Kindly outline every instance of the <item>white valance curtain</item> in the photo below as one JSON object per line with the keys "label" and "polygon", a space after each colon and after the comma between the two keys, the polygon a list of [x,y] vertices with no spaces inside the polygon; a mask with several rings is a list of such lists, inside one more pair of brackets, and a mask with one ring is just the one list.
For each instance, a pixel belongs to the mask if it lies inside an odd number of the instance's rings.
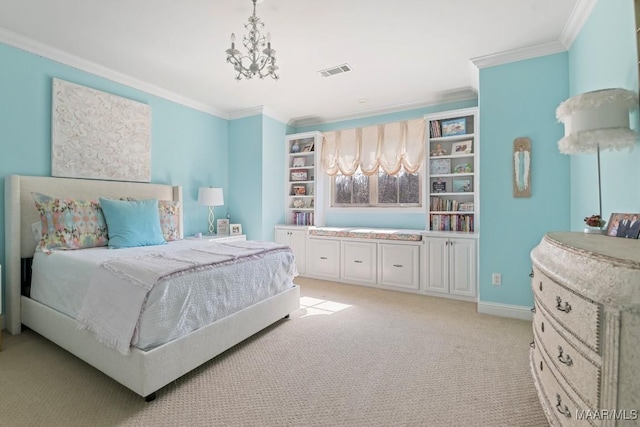
{"label": "white valance curtain", "polygon": [[348,176],[353,175],[359,167],[363,174],[369,176],[377,173],[380,167],[389,175],[397,174],[403,167],[409,173],[416,173],[421,166],[425,156],[425,141],[426,119],[416,119],[364,127],[341,130],[324,133],[324,140],[322,145],[321,158],[323,169],[328,175],[333,176],[339,173]]}

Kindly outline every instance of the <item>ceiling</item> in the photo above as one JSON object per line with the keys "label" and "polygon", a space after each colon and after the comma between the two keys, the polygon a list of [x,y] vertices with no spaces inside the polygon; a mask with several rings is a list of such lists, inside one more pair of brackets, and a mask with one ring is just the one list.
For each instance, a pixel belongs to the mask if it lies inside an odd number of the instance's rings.
{"label": "ceiling", "polygon": [[[477,65],[490,60],[522,55],[559,51],[566,49],[572,26],[584,13],[584,0],[288,0],[265,0],[257,4],[257,15],[271,34],[281,80],[259,79],[236,81],[232,66],[225,61],[232,31],[240,39],[253,7],[250,0],[0,0],[0,41],[16,46],[225,118],[237,117],[260,106],[274,117],[292,124],[316,123],[423,106],[472,97],[477,91]],[[353,71],[323,78],[317,71],[348,62]]]}

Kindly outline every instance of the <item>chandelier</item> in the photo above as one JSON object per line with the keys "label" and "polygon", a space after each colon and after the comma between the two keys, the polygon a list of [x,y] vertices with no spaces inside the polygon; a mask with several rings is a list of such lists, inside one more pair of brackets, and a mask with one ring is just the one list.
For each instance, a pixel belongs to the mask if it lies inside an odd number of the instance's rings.
{"label": "chandelier", "polygon": [[256,0],[253,0],[253,15],[248,18],[249,23],[244,25],[249,32],[248,35],[243,36],[243,45],[247,50],[247,54],[243,56],[240,51],[235,48],[235,34],[231,33],[231,47],[226,50],[227,56],[227,62],[232,64],[237,74],[235,79],[239,81],[243,78],[250,79],[257,76],[261,79],[269,76],[276,80],[280,78],[276,72],[278,68],[275,63],[275,50],[271,48],[270,35],[268,32],[265,37],[259,30],[265,25],[256,15]]}

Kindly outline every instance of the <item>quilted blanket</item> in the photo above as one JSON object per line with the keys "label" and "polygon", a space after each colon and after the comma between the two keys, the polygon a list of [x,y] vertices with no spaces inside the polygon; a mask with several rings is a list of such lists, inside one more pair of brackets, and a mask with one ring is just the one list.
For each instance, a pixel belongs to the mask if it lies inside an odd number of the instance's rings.
{"label": "quilted blanket", "polygon": [[137,324],[148,293],[158,281],[177,275],[227,264],[249,261],[250,259],[259,258],[272,251],[290,250],[286,247],[272,242],[254,241],[237,241],[225,243],[212,243],[208,245],[200,244],[170,252],[165,251],[150,253],[135,257],[126,257],[112,259],[104,262],[97,268],[84,299],[82,307],[76,319],[79,323],[79,328],[91,331],[99,342],[126,355],[130,350],[131,341],[136,331]]}

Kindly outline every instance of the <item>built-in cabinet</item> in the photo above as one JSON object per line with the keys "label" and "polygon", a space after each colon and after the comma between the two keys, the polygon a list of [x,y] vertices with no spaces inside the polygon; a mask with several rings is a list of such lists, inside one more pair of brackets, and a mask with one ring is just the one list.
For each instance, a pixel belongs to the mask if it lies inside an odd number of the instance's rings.
{"label": "built-in cabinet", "polygon": [[478,169],[479,165],[478,112],[477,107],[427,115],[427,148],[428,152],[426,165],[427,175],[427,192],[429,196],[428,214],[430,231],[453,231],[476,232],[478,223],[479,179]]}
{"label": "built-in cabinet", "polygon": [[423,266],[425,290],[429,292],[434,292],[461,297],[475,298],[477,294],[476,283],[476,261],[477,257],[476,246],[476,239],[471,237],[467,238],[453,237],[424,237]]}
{"label": "built-in cabinet", "polygon": [[291,248],[296,260],[296,266],[299,274],[304,275],[306,272],[306,253],[307,229],[289,226],[276,226],[275,231],[275,242],[281,244],[289,246]]}
{"label": "built-in cabinet", "polygon": [[350,241],[341,241],[341,248],[342,257],[341,268],[341,276],[343,281],[351,283],[364,283],[374,285],[377,281],[377,249],[378,245],[374,242]]}

